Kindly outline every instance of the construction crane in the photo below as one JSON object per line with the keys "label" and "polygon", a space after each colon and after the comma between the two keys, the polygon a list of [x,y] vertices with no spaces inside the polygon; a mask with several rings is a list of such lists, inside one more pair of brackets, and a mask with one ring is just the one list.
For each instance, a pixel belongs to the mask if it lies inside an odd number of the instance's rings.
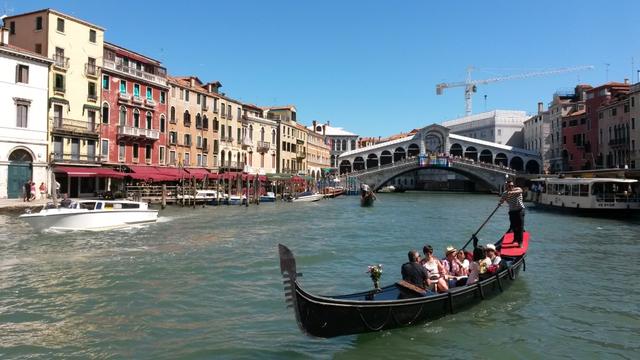
{"label": "construction crane", "polygon": [[585,70],[590,70],[595,67],[591,65],[587,65],[585,66],[581,66],[553,69],[544,71],[530,72],[521,74],[502,76],[480,80],[471,80],[471,72],[475,69],[471,66],[467,68],[467,77],[466,81],[447,83],[440,83],[436,85],[436,94],[441,96],[445,88],[460,87],[465,87],[465,115],[468,116],[472,114],[472,94],[477,92],[477,85],[507,80],[522,79],[531,77],[564,73]]}

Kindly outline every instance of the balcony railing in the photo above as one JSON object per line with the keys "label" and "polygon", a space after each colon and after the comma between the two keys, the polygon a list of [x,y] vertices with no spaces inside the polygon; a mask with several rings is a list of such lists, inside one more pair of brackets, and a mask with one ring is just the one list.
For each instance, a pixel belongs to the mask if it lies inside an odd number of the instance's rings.
{"label": "balcony railing", "polygon": [[50,159],[52,162],[63,163],[99,163],[101,158],[100,156],[95,154],[91,154],[87,155],[88,154],[70,153],[60,153],[52,152],[50,155]]}
{"label": "balcony railing", "polygon": [[128,102],[131,98],[131,95],[127,93],[118,92],[118,98],[121,100]]}
{"label": "balcony railing", "polygon": [[265,153],[269,151],[270,149],[270,142],[258,141],[257,146],[257,151],[260,153]]}
{"label": "balcony railing", "polygon": [[76,133],[90,133],[93,135],[97,135],[98,128],[98,124],[82,120],[78,120],[65,118],[59,118],[54,117],[50,118],[53,122],[53,130],[73,132]]}
{"label": "balcony railing", "polygon": [[242,140],[241,144],[243,148],[247,148],[253,145],[252,142],[252,140],[247,136],[245,136]]}
{"label": "balcony railing", "polygon": [[142,104],[144,102],[143,98],[139,97],[141,96],[135,96],[135,94],[132,98],[132,102],[138,104]]}
{"label": "balcony railing", "polygon": [[227,114],[227,119],[232,120],[233,119],[233,115],[231,114]]}
{"label": "balcony railing", "polygon": [[145,80],[163,86],[167,87],[167,79],[158,75],[148,73],[144,71],[122,65],[123,64],[117,64],[112,60],[103,60],[103,67],[107,69],[113,70]]}
{"label": "balcony railing", "polygon": [[54,67],[61,70],[67,70],[69,67],[69,58],[62,55],[55,54],[52,58],[54,62]]}
{"label": "balcony railing", "polygon": [[96,65],[96,64],[85,63],[85,68],[84,72],[85,76],[90,77],[94,77],[94,78],[98,76],[98,69]]}
{"label": "balcony railing", "polygon": [[306,157],[306,152],[297,151],[296,154],[296,158],[301,159],[305,159]]}
{"label": "balcony railing", "polygon": [[228,137],[222,137],[221,140],[223,142],[227,142],[232,143],[234,140],[234,138],[230,136]]}
{"label": "balcony railing", "polygon": [[98,96],[97,98],[97,94],[88,94],[88,100],[93,102],[97,102]]}
{"label": "balcony railing", "polygon": [[145,99],[145,105],[153,108],[154,107],[156,106],[156,102],[152,99],[147,99],[149,98]]}
{"label": "balcony railing", "polygon": [[227,169],[244,169],[245,164],[244,162],[230,161],[221,161],[220,164],[220,168]]}
{"label": "balcony railing", "polygon": [[150,139],[155,140],[159,140],[159,132],[158,130],[138,128],[134,127],[118,125],[118,135],[121,136],[138,137]]}

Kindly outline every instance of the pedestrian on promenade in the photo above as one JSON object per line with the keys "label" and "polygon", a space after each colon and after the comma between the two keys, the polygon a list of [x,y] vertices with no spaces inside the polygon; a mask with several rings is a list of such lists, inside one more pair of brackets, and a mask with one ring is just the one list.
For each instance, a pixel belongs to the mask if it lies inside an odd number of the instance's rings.
{"label": "pedestrian on promenade", "polygon": [[31,181],[29,180],[24,183],[24,193],[23,202],[25,201],[29,202],[31,197]]}
{"label": "pedestrian on promenade", "polygon": [[46,198],[47,192],[47,187],[44,182],[41,182],[40,187],[39,185],[40,197],[41,200]]}
{"label": "pedestrian on promenade", "polygon": [[31,179],[30,184],[30,192],[31,196],[30,200],[36,200],[37,196],[36,187],[35,181],[34,183]]}
{"label": "pedestrian on promenade", "polygon": [[513,182],[509,180],[506,183],[506,190],[502,195],[500,201],[500,205],[506,201],[509,205],[509,213],[510,227],[507,232],[514,232],[514,241],[518,243],[521,248],[524,228],[524,214],[523,191],[520,187],[516,187]]}
{"label": "pedestrian on promenade", "polygon": [[60,190],[61,186],[59,182],[56,179],[55,184],[56,197],[59,198],[60,196]]}

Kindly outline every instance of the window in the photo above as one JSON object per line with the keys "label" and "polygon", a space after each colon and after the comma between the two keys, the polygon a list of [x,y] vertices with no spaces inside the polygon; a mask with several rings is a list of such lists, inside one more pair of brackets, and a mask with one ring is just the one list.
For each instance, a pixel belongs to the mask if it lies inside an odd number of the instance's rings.
{"label": "window", "polygon": [[127,109],[123,106],[120,107],[119,120],[119,125],[121,126],[125,126],[126,124]]}
{"label": "window", "polygon": [[165,104],[166,102],[166,95],[165,91],[161,91],[160,94],[160,102],[161,104]]}
{"label": "window", "polygon": [[191,121],[189,112],[186,110],[183,115],[183,122],[184,126],[189,127],[190,127]]}
{"label": "window", "polygon": [[57,21],[57,31],[62,32],[64,33],[65,29],[65,23],[64,19],[58,18]]}
{"label": "window", "polygon": [[18,127],[25,128],[27,127],[28,113],[28,104],[22,103],[18,103],[17,106],[17,119],[16,126]]}
{"label": "window", "polygon": [[198,166],[202,166],[202,156],[201,154],[197,154],[196,161],[196,165]]}
{"label": "window", "polygon": [[97,100],[96,84],[93,82],[88,82],[88,98],[91,100]]}
{"label": "window", "polygon": [[184,158],[184,164],[185,166],[189,166],[190,164],[190,155],[189,153],[185,153]]}
{"label": "window", "polygon": [[201,94],[197,94],[197,102],[196,100],[197,105],[200,105],[201,103]]}
{"label": "window", "polygon": [[207,156],[208,155],[204,154],[202,156],[202,165],[200,166],[207,167],[208,163],[207,165]]}
{"label": "window", "polygon": [[126,81],[124,80],[120,80],[120,93],[125,94],[127,93],[126,86]]}
{"label": "window", "polygon": [[631,129],[635,129],[635,118],[631,118]]}
{"label": "window", "polygon": [[145,148],[145,157],[146,161],[151,161],[152,155],[152,146],[149,144],[147,144]]}
{"label": "window", "polygon": [[230,118],[232,114],[231,105],[228,105],[227,112],[227,113]]}
{"label": "window", "polygon": [[136,97],[140,97],[140,85],[138,84],[134,84],[133,92],[133,96]]}
{"label": "window", "polygon": [[64,75],[55,73],[55,77],[54,86],[54,90],[60,92],[64,92],[65,90],[65,80]]}
{"label": "window", "polygon": [[92,110],[88,110],[87,112],[88,122],[89,123],[88,128],[91,131],[95,131],[96,129],[96,120],[95,122],[96,116],[96,112]]}
{"label": "window", "polygon": [[102,140],[101,141],[101,156],[103,161],[107,161],[108,159],[108,155],[109,145],[108,147],[109,141],[104,139]]}
{"label": "window", "polygon": [[170,121],[171,123],[175,123],[176,121],[175,112],[176,114],[175,107],[172,106],[170,110]]}
{"label": "window", "polygon": [[90,29],[89,32],[89,41],[92,43],[96,43],[96,31],[92,29]]}
{"label": "window", "polygon": [[183,139],[183,145],[187,146],[191,146],[191,135],[189,134],[184,134]]}
{"label": "window", "polygon": [[125,146],[124,142],[120,142],[119,144],[119,148],[118,155],[119,161],[123,162],[125,159]]}
{"label": "window", "polygon": [[166,126],[165,122],[165,118],[163,114],[160,118],[160,132],[163,133],[165,132],[165,128]]}
{"label": "window", "polygon": [[172,144],[176,144],[177,142],[177,132],[171,131],[169,133],[169,143]]}
{"label": "window", "polygon": [[15,28],[15,21],[11,21],[10,24],[10,34],[13,35],[16,33]]}
{"label": "window", "polygon": [[133,144],[133,160],[136,161],[138,160],[139,152],[139,145],[137,144]]}
{"label": "window", "polygon": [[201,136],[197,136],[196,139],[196,147],[198,148],[202,148],[202,138]]}
{"label": "window", "polygon": [[43,26],[43,20],[42,16],[38,16],[37,18],[36,16],[35,29],[36,30],[42,30]]}
{"label": "window", "polygon": [[185,101],[188,102],[189,102],[189,90],[185,90]]}
{"label": "window", "polygon": [[146,90],[146,97],[148,100],[152,100],[153,99],[152,94],[152,89],[151,87],[147,87]]}
{"label": "window", "polygon": [[26,65],[25,65],[20,64],[16,65],[16,83],[23,83],[27,84],[29,81],[29,67]]}
{"label": "window", "polygon": [[138,110],[136,108],[133,113],[133,117],[134,121],[133,126],[137,128],[139,128],[140,124],[140,115]]}
{"label": "window", "polygon": [[35,46],[35,52],[39,54],[42,54],[42,44],[40,43],[36,43]]}
{"label": "window", "polygon": [[171,165],[175,165],[176,163],[176,153],[173,149],[171,152],[170,150],[169,164]]}
{"label": "window", "polygon": [[109,108],[107,104],[105,102],[102,107],[102,123],[107,124],[109,123]]}
{"label": "window", "polygon": [[160,164],[164,164],[165,160],[165,148],[164,146],[160,146],[159,149],[159,162]]}
{"label": "window", "polygon": [[146,128],[148,129],[152,129],[152,116],[151,112],[147,112],[146,115]]}
{"label": "window", "polygon": [[109,90],[110,82],[109,83],[110,78],[109,75],[103,75],[102,80],[102,88],[105,90]]}
{"label": "window", "polygon": [[225,114],[225,108],[226,110],[225,104],[221,103],[221,116],[223,116],[224,118]]}

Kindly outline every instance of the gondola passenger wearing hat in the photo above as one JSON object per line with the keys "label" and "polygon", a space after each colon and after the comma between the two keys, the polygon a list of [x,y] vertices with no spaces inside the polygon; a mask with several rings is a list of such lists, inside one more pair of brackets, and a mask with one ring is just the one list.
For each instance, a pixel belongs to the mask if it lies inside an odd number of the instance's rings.
{"label": "gondola passenger wearing hat", "polygon": [[497,252],[496,248],[494,244],[487,244],[485,247],[485,251],[488,259],[490,259],[491,263],[491,265],[500,265],[501,259],[501,258],[497,253]]}
{"label": "gondola passenger wearing hat", "polygon": [[509,212],[510,228],[508,232],[514,232],[514,242],[517,242],[521,248],[522,247],[524,224],[524,214],[523,191],[520,187],[516,187],[513,182],[509,180],[505,184],[506,188],[500,199],[500,204],[507,202],[509,206]]}

